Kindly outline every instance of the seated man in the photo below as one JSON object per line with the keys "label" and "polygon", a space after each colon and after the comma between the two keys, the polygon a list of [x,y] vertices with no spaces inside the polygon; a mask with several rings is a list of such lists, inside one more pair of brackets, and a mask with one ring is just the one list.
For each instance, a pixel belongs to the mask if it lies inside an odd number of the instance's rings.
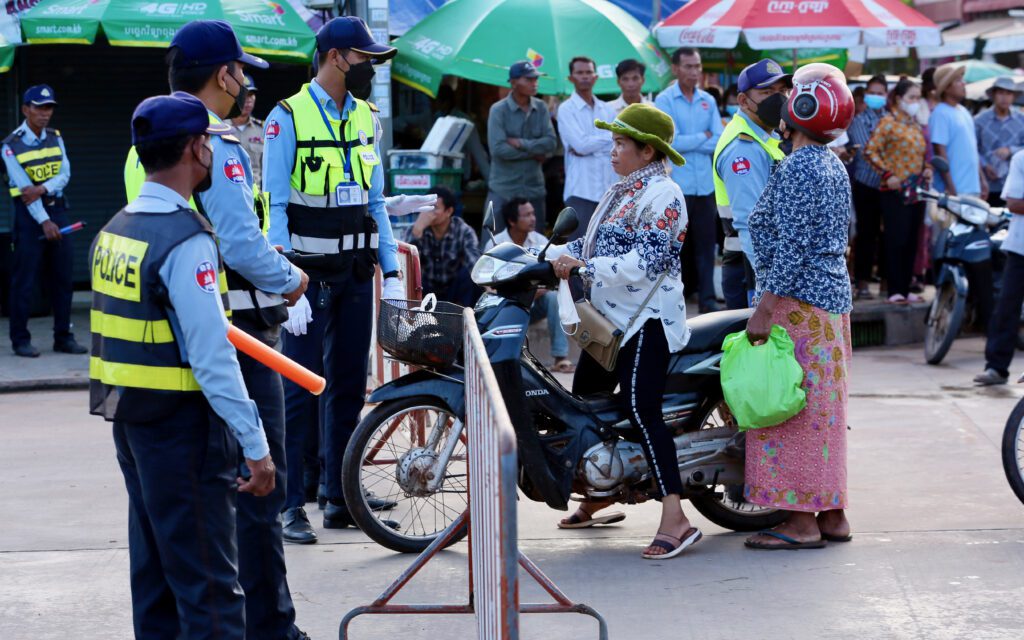
{"label": "seated man", "polygon": [[480,255],[477,233],[461,218],[453,217],[457,202],[456,197],[452,191],[444,187],[439,187],[433,192],[438,196],[433,210],[421,212],[413,226],[407,231],[406,242],[416,246],[420,254],[422,281],[424,294],[434,293],[439,300],[472,307],[482,292],[471,280],[471,271]]}
{"label": "seated man", "polygon": [[[505,230],[498,234],[488,241],[486,249],[505,242],[512,242],[526,249],[535,249],[539,251],[544,248],[548,241],[544,235],[535,231],[536,219],[534,209],[530,201],[523,197],[515,197],[504,204],[501,210],[501,215],[505,223]],[[546,317],[551,341],[551,352],[554,360],[553,371],[571,373],[576,369],[568,356],[568,340],[560,325],[557,296],[555,291],[539,290],[531,312],[531,323]]]}

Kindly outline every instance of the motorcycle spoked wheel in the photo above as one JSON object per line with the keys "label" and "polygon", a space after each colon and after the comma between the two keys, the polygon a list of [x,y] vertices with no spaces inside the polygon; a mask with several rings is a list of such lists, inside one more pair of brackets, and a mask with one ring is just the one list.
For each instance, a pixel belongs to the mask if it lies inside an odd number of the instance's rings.
{"label": "motorcycle spoked wheel", "polygon": [[1004,431],[1002,442],[1002,462],[1007,479],[1012,489],[1020,501],[1024,504],[1024,400],[1020,400],[1017,404],[1008,419]]}
{"label": "motorcycle spoked wheel", "polygon": [[[715,524],[724,528],[740,532],[752,532],[772,528],[782,523],[789,516],[785,511],[764,507],[747,502],[734,500],[735,492],[723,484],[711,488],[708,494],[690,498],[690,502],[702,515]],[[708,403],[708,407],[704,412],[698,430],[717,428],[736,424],[723,399]]]}
{"label": "motorcycle spoked wheel", "polygon": [[[401,553],[418,553],[423,551],[457,518],[468,508],[467,478],[468,466],[464,430],[445,470],[445,478],[439,490],[433,493],[422,491],[423,478],[408,470],[428,469],[432,458],[443,450],[457,418],[443,402],[434,397],[418,396],[381,403],[362,419],[353,434],[345,454],[342,470],[342,486],[347,506],[354,521],[365,534],[382,546]],[[372,512],[366,501],[366,491],[372,491],[377,497],[398,503],[392,510]],[[426,446],[431,432],[439,428],[444,430],[435,447]],[[463,539],[469,530],[464,529],[445,546],[450,546]],[[397,522],[397,529],[389,525]],[[400,473],[400,465],[406,470]]]}
{"label": "motorcycle spoked wheel", "polygon": [[957,336],[963,323],[966,311],[966,298],[958,295],[953,281],[947,281],[937,294],[929,314],[929,319],[926,329],[924,346],[927,364],[938,365],[948,352]]}

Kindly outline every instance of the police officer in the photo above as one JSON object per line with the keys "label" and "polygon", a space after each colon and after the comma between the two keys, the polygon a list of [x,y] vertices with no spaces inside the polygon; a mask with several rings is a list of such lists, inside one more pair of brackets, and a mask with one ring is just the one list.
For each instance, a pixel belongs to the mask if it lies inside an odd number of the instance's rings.
{"label": "police officer", "polygon": [[254,184],[258,185],[262,184],[262,175],[261,171],[264,141],[263,136],[263,121],[252,116],[258,90],[252,76],[246,72],[245,77],[246,96],[245,103],[241,109],[241,114],[231,120],[232,135],[236,137],[250,158]]}
{"label": "police officer", "polygon": [[[249,157],[235,136],[221,135],[212,140],[211,188],[195,195],[192,203],[212,223],[225,264],[232,321],[237,327],[273,348],[279,343],[281,321],[287,319],[286,305],[300,298],[308,280],[302,270],[290,264],[267,240],[261,230],[269,221],[257,197],[254,211],[254,191]],[[289,639],[305,637],[296,627],[294,607],[287,584],[279,514],[283,506],[285,490],[284,395],[280,376],[247,356],[238,355],[247,390],[258,407],[271,452],[279,466],[276,490],[268,497],[240,496],[238,503],[239,580],[246,595],[247,638]],[[224,126],[223,118],[239,115],[247,99],[242,65],[266,68],[267,62],[243,52],[239,42],[228,23],[220,21],[193,21],[177,32],[168,53],[170,89],[195,95],[207,107],[209,121]],[[135,163],[130,155],[125,176],[132,178]]]}
{"label": "police officer", "polygon": [[54,314],[54,351],[83,355],[88,350],[77,343],[71,331],[70,316],[72,293],[72,241],[59,232],[68,222],[63,192],[70,178],[70,165],[60,131],[48,127],[56,104],[54,89],[45,84],[30,87],[23,96],[22,112],[25,117],[23,123],[4,139],[0,149],[9,179],[10,192],[14,205],[12,240],[14,251],[14,265],[10,295],[10,336],[14,352],[21,357],[38,357],[41,353],[31,344],[31,336],[27,326],[36,277],[42,265],[46,274],[45,288],[49,290]]}
{"label": "police officer", "polygon": [[753,247],[748,231],[748,217],[761,194],[775,165],[784,158],[778,134],[774,131],[779,125],[783,108],[793,81],[774,60],[766,59],[744,68],[737,81],[739,110],[725,128],[717,144],[713,158],[713,173],[716,201],[725,234],[722,282],[727,309],[745,309],[755,288]]}
{"label": "police officer", "polygon": [[[181,93],[145,99],[132,117],[133,141],[146,177],[137,196],[100,231],[91,250],[93,352],[90,367],[90,412],[113,422],[114,440],[129,499],[129,543],[134,629],[136,638],[245,638],[245,597],[239,586],[236,541],[236,495],[266,496],[275,486],[275,468],[256,406],[247,394],[233,346],[227,341],[226,288],[211,225],[187,206],[189,194],[209,188],[214,153],[209,138],[228,132],[228,126],[210,122],[204,104],[190,95]],[[240,474],[237,462],[239,455],[246,461]]]}
{"label": "police officer", "polygon": [[[375,42],[363,19],[341,16],[326,23],[317,34],[318,71],[314,80],[274,108],[266,120],[263,187],[271,199],[270,241],[301,253],[326,255],[308,266],[311,280],[308,292],[290,311],[283,348],[286,355],[313,370],[322,371],[327,380],[321,419],[326,497],[324,528],[343,528],[352,524],[342,495],[341,468],[344,451],[364,404],[372,321],[373,277],[378,261],[384,275],[383,298],[404,298],[396,247],[383,199],[383,172],[378,146],[380,127],[368,101],[375,65],[394,57],[396,49]],[[316,542],[316,536],[305,513],[301,461],[310,416],[316,415],[316,405],[297,387],[288,383],[286,391],[288,476],[284,539],[294,542]],[[370,507],[391,506],[375,500]]]}

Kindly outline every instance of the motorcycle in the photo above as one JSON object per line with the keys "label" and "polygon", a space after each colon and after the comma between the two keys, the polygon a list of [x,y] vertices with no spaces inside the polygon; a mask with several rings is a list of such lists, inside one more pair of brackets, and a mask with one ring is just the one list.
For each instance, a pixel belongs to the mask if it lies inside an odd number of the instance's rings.
{"label": "motorcycle", "polygon": [[[927,316],[924,349],[927,364],[939,364],[948,352],[965,322],[968,310],[969,296],[974,296],[975,310],[984,309],[991,313],[993,299],[998,293],[999,278],[1004,260],[999,248],[1007,232],[1009,214],[1003,209],[992,208],[986,201],[970,196],[953,196],[919,187],[915,190],[919,198],[934,202],[954,218],[953,223],[938,235],[933,252],[933,258],[937,271],[935,286],[936,292]],[[939,173],[948,171],[949,165],[944,159],[936,157],[931,163]],[[991,279],[992,285],[980,282],[980,278]]]}
{"label": "motorcycle", "polygon": [[[399,552],[421,552],[467,507],[464,372],[458,361],[462,338],[460,307],[439,303],[431,310],[409,306],[416,302],[388,301],[381,305],[377,337],[383,347],[401,360],[423,367],[375,390],[367,401],[378,405],[358,424],[344,456],[342,485],[351,516],[362,531],[381,545]],[[475,306],[478,327],[517,436],[519,468],[517,482],[525,497],[565,511],[571,498],[584,502],[639,503],[657,495],[653,476],[620,398],[610,394],[579,397],[569,392],[530,352],[527,336],[531,307],[540,286],[552,291],[559,283],[543,251],[537,256],[510,242],[488,249],[471,272],[475,283],[488,289]],[[785,519],[786,513],[745,502],[743,495],[745,440],[723,400],[718,369],[724,336],[744,329],[751,310],[709,313],[689,321],[691,336],[684,350],[671,356],[663,405],[664,420],[673,434],[685,498],[710,521],[733,531],[754,531],[775,526]],[[566,238],[578,225],[575,211],[566,208],[556,221],[552,240]],[[397,505],[391,511],[373,511],[367,501],[368,491]]]}
{"label": "motorcycle", "polygon": [[[1004,429],[1001,449],[1004,472],[1012,489],[1020,501],[1024,504],[1024,398],[1017,403],[1008,419]],[[1024,382],[1024,374],[1022,374],[1017,383]]]}

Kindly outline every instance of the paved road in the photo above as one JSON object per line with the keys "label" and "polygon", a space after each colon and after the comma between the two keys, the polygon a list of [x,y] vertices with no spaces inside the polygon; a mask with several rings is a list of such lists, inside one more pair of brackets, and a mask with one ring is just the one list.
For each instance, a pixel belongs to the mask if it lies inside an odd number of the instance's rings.
{"label": "paved road", "polygon": [[[742,548],[742,536],[719,529],[694,515],[708,535],[694,550],[675,561],[643,562],[638,553],[657,527],[656,505],[631,507],[623,525],[598,531],[561,532],[553,528],[558,515],[533,503],[521,502],[521,547],[571,596],[595,606],[610,621],[612,638],[644,639],[821,638],[1019,639],[1024,635],[1024,510],[1003,479],[998,448],[1002,425],[1024,388],[972,389],[969,381],[982,364],[982,341],[960,340],[943,367],[923,366],[919,347],[860,351],[855,354],[851,406],[850,459],[851,517],[857,540],[818,551],[756,552]],[[0,472],[5,520],[0,532],[0,639],[125,638],[131,634],[126,537],[126,498],[107,424],[85,414],[86,393],[66,391],[0,395]],[[359,532],[323,531],[320,545],[287,548],[291,584],[301,626],[317,639],[336,637],[338,621],[347,610],[370,601],[411,560],[374,546]],[[352,626],[353,638],[473,638],[471,621],[462,617],[363,618]],[[432,563],[403,596],[403,602],[461,602],[465,600],[465,544]],[[596,637],[596,626],[583,617],[554,615],[524,618],[522,638],[552,640]],[[541,593],[524,580],[523,601],[541,601]]]}

